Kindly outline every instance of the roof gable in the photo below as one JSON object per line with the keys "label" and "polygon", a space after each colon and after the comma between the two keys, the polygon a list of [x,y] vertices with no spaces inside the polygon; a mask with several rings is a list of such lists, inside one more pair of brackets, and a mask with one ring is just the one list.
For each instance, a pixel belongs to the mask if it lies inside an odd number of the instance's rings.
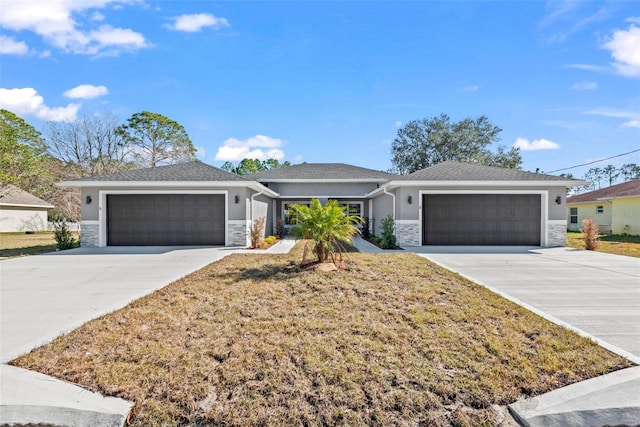
{"label": "roof gable", "polygon": [[54,206],[47,202],[13,185],[8,184],[0,187],[0,204],[7,205],[39,206],[45,208],[53,208]]}
{"label": "roof gable", "polygon": [[304,163],[296,165],[245,175],[247,178],[264,182],[285,181],[325,180],[326,181],[334,180],[355,181],[376,181],[383,182],[397,177],[398,175],[376,170],[351,165],[342,163]]}
{"label": "roof gable", "polygon": [[640,197],[640,179],[636,179],[631,181],[592,191],[567,198],[567,203],[576,203],[596,201],[606,199],[625,197],[634,197],[632,196]]}
{"label": "roof gable", "polygon": [[70,181],[71,182],[123,182],[127,181],[138,182],[169,182],[174,181],[178,182],[183,181],[191,182],[200,181],[247,181],[246,179],[237,175],[206,164],[199,161],[190,162],[156,167],[137,169],[111,174],[88,177]]}
{"label": "roof gable", "polygon": [[399,177],[398,180],[417,181],[522,181],[554,181],[565,182],[571,180],[565,177],[528,172],[515,169],[497,167],[471,163],[452,161],[445,161],[410,174]]}

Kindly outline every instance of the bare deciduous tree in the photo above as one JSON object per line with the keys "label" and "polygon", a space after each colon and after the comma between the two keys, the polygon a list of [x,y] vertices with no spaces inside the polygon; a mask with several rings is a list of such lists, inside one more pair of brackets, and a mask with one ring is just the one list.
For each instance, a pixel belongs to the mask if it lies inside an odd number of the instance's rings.
{"label": "bare deciduous tree", "polygon": [[134,166],[128,159],[130,152],[129,146],[124,143],[120,135],[116,131],[119,125],[116,117],[109,113],[89,117],[85,117],[75,122],[59,123],[50,123],[46,126],[45,133],[50,153],[56,158],[60,160],[78,177],[84,177],[117,172],[130,169]]}

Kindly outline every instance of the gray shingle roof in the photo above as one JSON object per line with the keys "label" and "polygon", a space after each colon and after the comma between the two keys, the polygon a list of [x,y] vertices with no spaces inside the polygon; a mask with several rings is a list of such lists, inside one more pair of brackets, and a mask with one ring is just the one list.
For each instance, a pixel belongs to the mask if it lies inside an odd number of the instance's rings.
{"label": "gray shingle roof", "polygon": [[194,162],[182,163],[171,165],[139,169],[104,175],[82,178],[70,182],[78,182],[93,181],[97,182],[118,181],[133,181],[137,182],[152,181],[156,182],[165,181],[248,181],[237,175],[195,160]]}
{"label": "gray shingle roof", "polygon": [[436,181],[563,181],[565,182],[571,180],[564,177],[521,171],[521,170],[487,166],[478,164],[452,161],[446,161],[395,179],[399,180],[420,181],[418,180]]}
{"label": "gray shingle roof", "polygon": [[265,171],[244,176],[249,179],[267,182],[274,180],[349,180],[353,181],[362,180],[378,180],[382,182],[398,177],[398,175],[351,165],[340,163],[304,163],[296,165]]}
{"label": "gray shingle roof", "polygon": [[20,205],[41,206],[44,208],[52,208],[53,205],[19,188],[12,185],[2,185],[0,188],[0,204],[13,204]]}
{"label": "gray shingle roof", "polygon": [[606,199],[620,197],[631,197],[635,196],[640,197],[640,179],[630,181],[597,190],[592,191],[567,198],[567,203],[577,203],[595,201],[602,199]]}

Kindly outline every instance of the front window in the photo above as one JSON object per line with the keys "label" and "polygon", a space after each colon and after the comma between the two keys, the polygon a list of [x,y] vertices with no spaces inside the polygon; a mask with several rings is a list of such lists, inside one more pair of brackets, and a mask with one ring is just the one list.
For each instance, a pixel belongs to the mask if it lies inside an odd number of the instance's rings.
{"label": "front window", "polygon": [[603,206],[597,206],[596,208],[596,212],[599,214],[603,213],[604,211],[604,210]]}
{"label": "front window", "polygon": [[577,207],[573,207],[571,208],[570,209],[570,224],[577,224],[578,222],[578,209]]}
{"label": "front window", "polygon": [[357,216],[361,217],[362,215],[362,203],[360,202],[349,202],[347,203],[341,203],[340,205],[348,208],[348,215],[351,216]]}
{"label": "front window", "polygon": [[294,205],[301,205],[310,206],[310,203],[302,202],[286,202],[288,203],[283,203],[283,212],[284,224],[287,228],[296,224],[293,221],[289,212],[290,207]]}

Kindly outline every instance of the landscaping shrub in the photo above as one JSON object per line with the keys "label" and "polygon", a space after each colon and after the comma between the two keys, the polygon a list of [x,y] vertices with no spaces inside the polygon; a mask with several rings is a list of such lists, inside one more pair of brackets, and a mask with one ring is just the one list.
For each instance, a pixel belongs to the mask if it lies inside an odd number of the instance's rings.
{"label": "landscaping shrub", "polygon": [[392,249],[397,246],[395,232],[395,221],[392,215],[389,215],[381,221],[382,232],[381,233],[381,240],[380,244],[383,249]]}
{"label": "landscaping shrub", "polygon": [[278,239],[276,236],[272,235],[271,235],[267,237],[266,237],[263,242],[265,245],[269,246],[275,243]]}
{"label": "landscaping shrub", "polygon": [[283,221],[281,217],[278,217],[276,221],[276,236],[280,238],[282,238],[284,235],[284,226]]}
{"label": "landscaping shrub", "polygon": [[309,205],[295,204],[290,207],[288,213],[292,218],[292,222],[296,224],[288,232],[297,239],[308,239],[314,242],[313,252],[321,263],[331,258],[335,265],[335,253],[345,252],[344,244],[353,245],[353,236],[360,231],[355,225],[362,221],[361,217],[349,215],[346,207],[341,205],[335,200],[330,200],[323,206],[318,199],[312,199]]}
{"label": "landscaping shrub", "polygon": [[366,239],[364,240],[369,240],[371,236],[369,228],[370,226],[370,222],[368,217],[363,217],[362,229],[361,232],[362,238]]}
{"label": "landscaping shrub", "polygon": [[74,239],[72,233],[69,228],[66,218],[62,217],[53,217],[54,237],[56,242],[56,246],[58,250],[64,250],[74,248],[79,246],[79,241]]}
{"label": "landscaping shrub", "polygon": [[594,251],[597,250],[600,245],[599,233],[599,229],[598,225],[594,219],[590,218],[587,218],[582,221],[582,229],[583,237],[582,237],[585,249]]}
{"label": "landscaping shrub", "polygon": [[264,231],[265,223],[265,217],[261,217],[254,221],[250,231],[251,243],[251,248],[260,248],[263,240]]}

